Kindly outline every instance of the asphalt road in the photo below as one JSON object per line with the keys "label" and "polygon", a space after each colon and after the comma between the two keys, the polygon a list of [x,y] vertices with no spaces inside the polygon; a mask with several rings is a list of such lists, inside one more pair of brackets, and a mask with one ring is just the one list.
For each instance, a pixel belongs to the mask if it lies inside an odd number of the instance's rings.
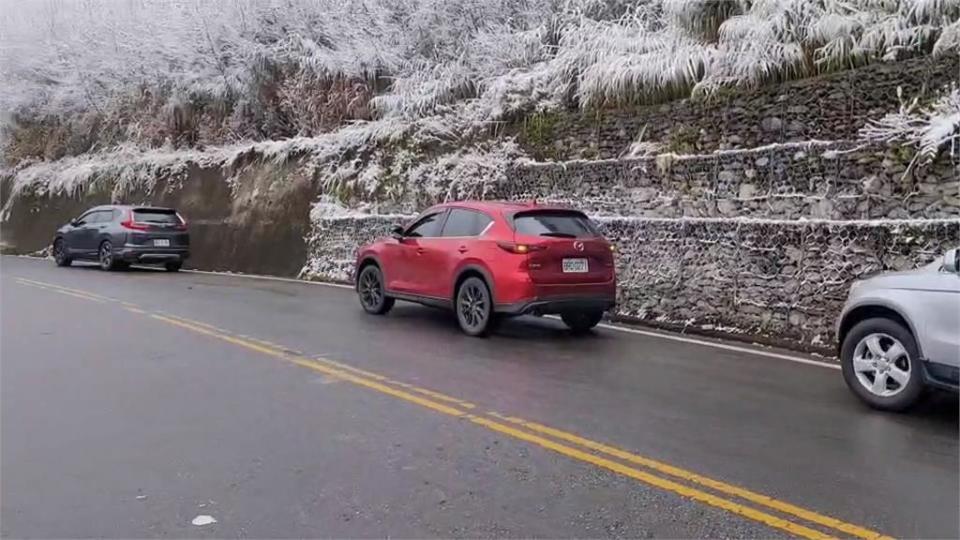
{"label": "asphalt road", "polygon": [[[0,264],[0,529],[4,537],[720,537],[841,536],[958,537],[958,416],[956,398],[938,395],[909,415],[882,414],[865,409],[847,392],[837,370],[739,350],[603,329],[585,338],[572,337],[554,320],[513,320],[489,340],[465,338],[443,312],[400,304],[386,318],[365,315],[349,289],[230,276],[136,270],[106,274],[92,267],[56,268],[51,261],[3,257]],[[211,515],[217,523],[192,525],[198,515]]]}

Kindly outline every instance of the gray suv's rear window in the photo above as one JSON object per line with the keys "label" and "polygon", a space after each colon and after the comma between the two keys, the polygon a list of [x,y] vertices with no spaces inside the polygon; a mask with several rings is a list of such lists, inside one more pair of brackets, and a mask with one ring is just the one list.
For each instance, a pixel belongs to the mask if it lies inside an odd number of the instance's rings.
{"label": "gray suv's rear window", "polygon": [[175,211],[171,210],[135,209],[134,212],[136,222],[145,223],[180,224],[180,220]]}

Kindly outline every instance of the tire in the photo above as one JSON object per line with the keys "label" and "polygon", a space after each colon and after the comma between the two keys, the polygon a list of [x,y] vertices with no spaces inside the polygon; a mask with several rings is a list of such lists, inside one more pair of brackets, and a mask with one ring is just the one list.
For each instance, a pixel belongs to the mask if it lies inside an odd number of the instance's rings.
{"label": "tire", "polygon": [[182,262],[169,262],[164,265],[166,271],[171,272],[178,272],[182,267]]}
{"label": "tire", "polygon": [[458,322],[462,331],[471,337],[481,337],[487,335],[496,325],[496,315],[493,311],[492,296],[488,287],[484,280],[478,277],[469,277],[458,286],[455,298],[455,310]]}
{"label": "tire", "polygon": [[67,255],[65,242],[61,237],[55,240],[53,247],[53,254],[56,265],[62,267],[69,267],[72,263],[72,259]]}
{"label": "tire", "polygon": [[[841,348],[841,364],[844,380],[853,393],[869,406],[879,410],[892,411],[903,411],[916,404],[923,395],[925,388],[919,351],[915,339],[908,329],[899,323],[887,318],[871,318],[858,323],[847,333]],[[881,381],[876,380],[878,376],[882,377]]]}
{"label": "tire", "polygon": [[584,334],[588,332],[598,324],[602,319],[603,311],[598,310],[594,311],[585,311],[567,312],[561,313],[561,318],[565,324],[569,327],[572,332],[576,334]]}
{"label": "tire", "polygon": [[371,264],[363,268],[357,280],[357,290],[359,299],[362,307],[368,313],[376,315],[383,315],[390,311],[395,303],[395,299],[391,297],[386,296],[382,274],[380,270],[377,266]]}
{"label": "tire", "polygon": [[118,269],[121,261],[117,260],[113,253],[112,244],[109,240],[105,240],[100,245],[98,252],[98,259],[101,269],[105,271],[112,271]]}

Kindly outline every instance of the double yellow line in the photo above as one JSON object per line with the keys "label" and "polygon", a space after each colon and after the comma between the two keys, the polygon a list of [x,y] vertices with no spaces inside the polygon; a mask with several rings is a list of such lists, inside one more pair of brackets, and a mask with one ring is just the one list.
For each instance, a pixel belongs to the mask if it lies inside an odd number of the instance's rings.
{"label": "double yellow line", "polygon": [[145,314],[159,321],[322,373],[330,378],[346,382],[423,407],[438,413],[458,418],[501,434],[539,446],[565,456],[726,511],[799,537],[811,539],[833,538],[837,534],[864,539],[882,539],[889,538],[875,531],[803,508],[756,492],[545,425],[493,412],[477,412],[475,404],[435,391],[391,379],[385,376],[321,357],[308,357],[270,342],[233,334],[209,324],[168,314],[147,313],[133,305],[83,291],[29,280],[17,279],[23,283],[74,295],[88,300],[118,302],[132,312]]}
{"label": "double yellow line", "polygon": [[[716,507],[800,537],[813,539],[830,538],[837,533],[865,539],[888,538],[878,532],[811,511],[747,489],[703,476],[696,473],[554,428],[533,422],[492,412],[482,413],[471,412],[477,405],[441,393],[394,380],[379,374],[359,369],[322,357],[311,358],[260,342],[227,334],[202,323],[168,315],[151,315],[154,319],[236,345],[322,373],[327,376],[373,390],[426,408],[439,413],[463,419],[496,432],[518,439],[708,505]],[[797,518],[833,532],[824,532],[790,519]],[[789,516],[782,517],[739,501],[737,499]]]}
{"label": "double yellow line", "polygon": [[22,278],[17,278],[15,281],[21,284],[62,294],[99,303],[106,303],[109,299],[90,293],[73,289]]}

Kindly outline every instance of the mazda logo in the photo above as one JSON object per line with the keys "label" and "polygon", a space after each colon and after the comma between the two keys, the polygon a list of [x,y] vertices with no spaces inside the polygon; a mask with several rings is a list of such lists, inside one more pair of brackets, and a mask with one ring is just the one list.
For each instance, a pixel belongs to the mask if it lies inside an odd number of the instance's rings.
{"label": "mazda logo", "polygon": [[576,250],[581,252],[584,251],[584,246],[583,242],[579,241],[573,242],[573,246]]}

